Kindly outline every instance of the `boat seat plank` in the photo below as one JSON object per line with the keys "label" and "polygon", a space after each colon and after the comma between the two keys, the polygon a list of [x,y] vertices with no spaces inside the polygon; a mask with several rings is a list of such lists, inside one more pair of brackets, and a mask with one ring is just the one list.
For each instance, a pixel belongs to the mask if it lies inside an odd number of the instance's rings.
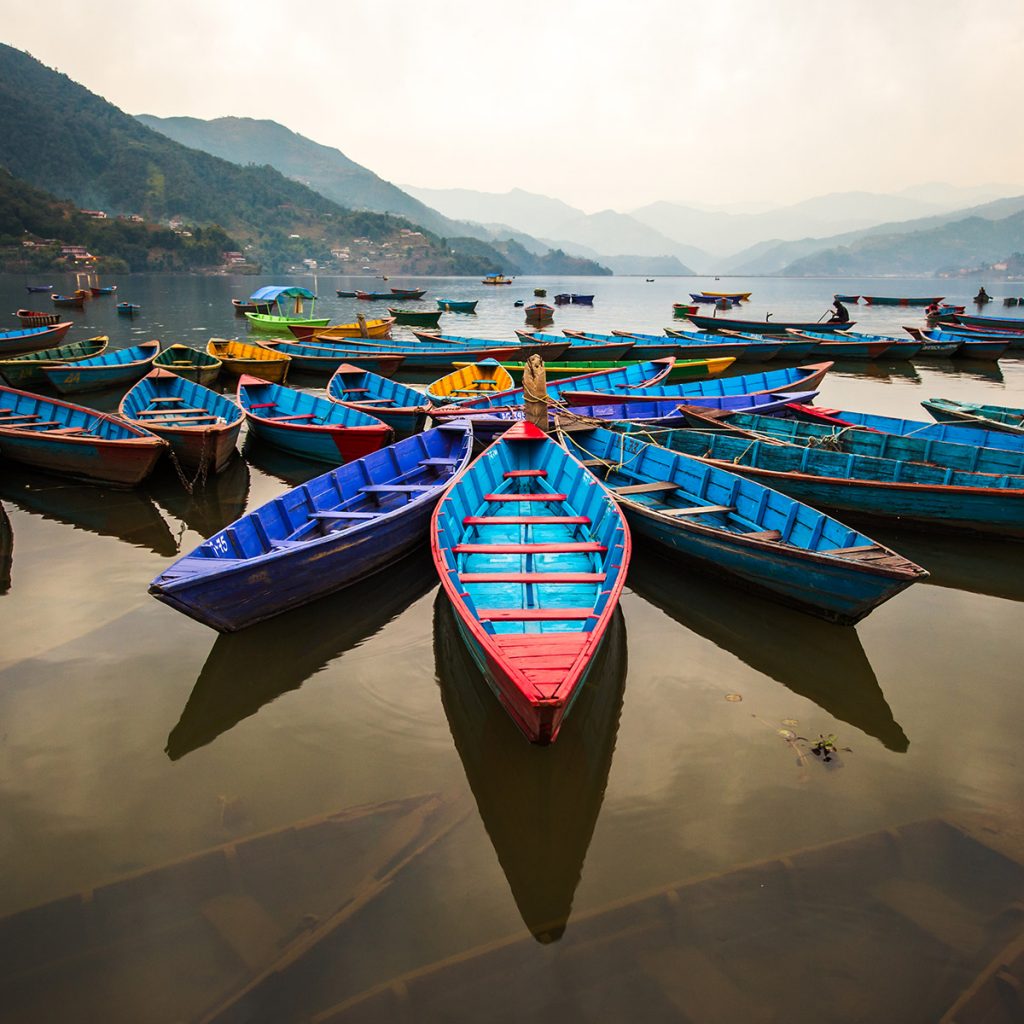
{"label": "boat seat plank", "polygon": [[515,609],[496,608],[498,609],[481,609],[476,613],[481,620],[498,621],[546,621],[583,620],[598,616],[593,608],[537,608]]}
{"label": "boat seat plank", "polygon": [[503,473],[504,479],[519,478],[542,478],[547,477],[547,470],[541,469],[523,469],[521,470],[508,470]]}
{"label": "boat seat plank", "polygon": [[82,427],[65,427],[48,431],[48,433],[53,434],[67,435],[76,434],[88,434],[92,433],[86,428]]}
{"label": "boat seat plank", "polygon": [[619,486],[611,488],[614,493],[624,495],[650,493],[654,493],[664,491],[677,490],[679,485],[666,481],[651,481],[651,482]]}
{"label": "boat seat plank", "polygon": [[271,421],[276,423],[300,420],[306,420],[318,418],[316,413],[306,413],[304,414],[295,414],[273,417]]}
{"label": "boat seat plank", "polygon": [[567,495],[558,493],[526,493],[522,494],[510,493],[488,494],[483,497],[486,502],[517,502],[521,501],[532,502],[563,502],[567,500]]}
{"label": "boat seat plank", "polygon": [[[35,413],[31,414],[4,415],[2,422],[9,423],[17,421],[39,419],[40,415],[39,413]],[[2,410],[5,414],[9,412],[8,410]]]}
{"label": "boat seat plank", "polygon": [[380,518],[382,512],[332,511],[324,511],[312,513],[311,518],[318,519],[375,519]]}
{"label": "boat seat plank", "polygon": [[151,404],[162,403],[177,403],[184,402],[184,398],[179,396],[168,396],[166,397],[155,397],[150,400]]}
{"label": "boat seat plank", "polygon": [[275,408],[278,403],[272,402],[267,402],[265,403],[255,403],[249,406],[250,410],[251,409]]}
{"label": "boat seat plank", "polygon": [[595,542],[553,542],[521,543],[471,543],[457,544],[453,549],[456,554],[484,553],[489,554],[556,554],[581,552],[604,553],[608,550],[605,545]]}
{"label": "boat seat plank", "polygon": [[608,465],[604,460],[597,458],[591,458],[593,459],[580,460],[581,465],[586,468],[594,468]]}
{"label": "boat seat plank", "polygon": [[358,491],[369,493],[407,493],[433,490],[439,485],[435,484],[371,484],[360,487]]}
{"label": "boat seat plank", "polygon": [[172,415],[177,416],[185,414],[208,414],[210,410],[197,407],[176,407],[173,409],[144,409],[140,411],[138,415],[143,416],[168,416]]}
{"label": "boat seat plank", "polygon": [[586,516],[578,515],[576,516],[468,516],[463,518],[463,524],[467,526],[497,524],[534,525],[587,525],[591,523],[591,519]]}
{"label": "boat seat plank", "polygon": [[364,388],[342,388],[344,389],[339,389],[341,394],[368,394],[370,389]]}
{"label": "boat seat plank", "polygon": [[[21,426],[25,429],[39,427],[43,427],[48,428],[61,426],[61,421],[49,420],[51,421],[40,421],[22,424]],[[44,432],[49,432],[48,430]]]}
{"label": "boat seat plank", "polygon": [[741,535],[748,539],[754,539],[768,541],[777,541],[782,539],[782,533],[777,530],[761,531],[749,532]]}
{"label": "boat seat plank", "polygon": [[461,460],[456,458],[444,457],[431,457],[417,461],[420,466],[453,466],[458,465]]}
{"label": "boat seat plank", "polygon": [[570,584],[603,583],[607,578],[606,573],[570,572],[551,573],[535,572],[472,572],[460,574],[459,578],[462,583],[497,583]]}
{"label": "boat seat plank", "polygon": [[679,508],[656,508],[657,511],[670,516],[685,516],[727,512],[736,512],[735,506],[725,505],[707,505],[705,506],[694,506]]}

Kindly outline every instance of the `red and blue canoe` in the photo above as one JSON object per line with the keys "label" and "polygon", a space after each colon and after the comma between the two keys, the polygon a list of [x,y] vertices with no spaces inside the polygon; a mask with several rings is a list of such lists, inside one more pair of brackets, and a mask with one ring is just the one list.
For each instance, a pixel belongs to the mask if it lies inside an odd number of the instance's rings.
{"label": "red and blue canoe", "polygon": [[431,527],[431,549],[440,578],[468,650],[502,704],[531,743],[552,743],[583,685],[615,611],[626,576],[631,550],[629,528],[611,496],[581,464],[531,423],[519,423],[493,444],[449,488],[435,511]]}
{"label": "red and blue canoe", "polygon": [[270,444],[300,457],[336,465],[358,459],[380,449],[392,440],[393,430],[377,418],[317,396],[281,385],[269,383],[251,375],[241,375],[236,396],[253,434]]}
{"label": "red and blue canoe", "polygon": [[50,385],[63,394],[76,393],[135,383],[148,373],[160,349],[160,341],[153,340],[131,348],[105,352],[98,356],[68,364],[60,364],[42,367],[41,371]]}
{"label": "red and blue canoe", "polygon": [[0,456],[46,471],[88,481],[123,487],[135,486],[148,476],[167,447],[167,443],[146,429],[125,422],[116,417],[87,408],[6,387],[0,387]]}
{"label": "red and blue canoe", "polygon": [[222,631],[235,631],[340,590],[391,566],[423,543],[435,505],[450,481],[464,469],[472,455],[472,431],[467,423],[454,422],[404,440],[296,486],[220,530],[153,580],[149,593],[200,622]]}
{"label": "red and blue canoe", "polygon": [[33,352],[58,345],[71,326],[71,322],[64,322],[53,325],[29,327],[8,331],[0,332],[0,358]]}
{"label": "red and blue canoe", "polygon": [[327,387],[328,397],[333,401],[379,419],[394,429],[397,435],[406,436],[418,433],[423,430],[431,405],[423,393],[354,365],[345,363],[337,368]]}
{"label": "red and blue canoe", "polygon": [[237,440],[244,418],[241,409],[227,398],[199,384],[185,379],[167,369],[156,368],[130,389],[121,401],[118,411],[123,418],[149,430],[166,440],[184,468],[195,471],[205,466],[209,472],[220,473],[236,452]]}

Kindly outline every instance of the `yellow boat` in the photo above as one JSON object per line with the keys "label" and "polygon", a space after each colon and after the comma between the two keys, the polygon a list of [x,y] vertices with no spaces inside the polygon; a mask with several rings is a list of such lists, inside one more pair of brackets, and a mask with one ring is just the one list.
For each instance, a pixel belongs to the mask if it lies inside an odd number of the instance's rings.
{"label": "yellow boat", "polygon": [[435,381],[428,388],[425,395],[436,405],[455,404],[485,395],[513,389],[516,385],[508,371],[494,359],[486,359],[459,368]]}
{"label": "yellow boat", "polygon": [[301,342],[313,337],[326,341],[335,341],[343,339],[378,338],[391,338],[391,329],[395,322],[395,317],[377,319],[367,319],[360,322],[332,325],[325,328],[319,328],[309,331],[292,331]]}
{"label": "yellow boat", "polygon": [[703,290],[700,294],[705,296],[717,298],[723,298],[738,301],[749,301],[752,292],[720,292]]}
{"label": "yellow boat", "polygon": [[[714,358],[686,360],[674,360],[672,370],[659,382],[665,384],[704,380],[721,374],[736,362],[735,356]],[[546,379],[561,379],[628,367],[636,364],[637,360],[545,362]],[[501,363],[517,382],[522,377],[526,364],[520,361]],[[464,368],[475,364],[463,361],[455,361],[451,364],[456,368]]]}
{"label": "yellow boat", "polygon": [[500,274],[490,275],[484,278],[481,283],[487,285],[507,285],[512,283],[512,279]]}
{"label": "yellow boat", "polygon": [[211,338],[207,346],[207,353],[222,362],[224,371],[237,375],[248,374],[273,383],[283,383],[286,379],[291,360],[289,355],[235,340]]}

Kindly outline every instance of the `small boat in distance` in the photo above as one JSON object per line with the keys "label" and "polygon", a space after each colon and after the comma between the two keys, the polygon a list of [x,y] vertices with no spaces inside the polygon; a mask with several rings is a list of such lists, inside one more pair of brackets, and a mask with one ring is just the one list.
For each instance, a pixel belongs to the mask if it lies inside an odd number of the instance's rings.
{"label": "small boat in distance", "polygon": [[479,300],[455,300],[438,297],[436,301],[440,310],[449,312],[470,313],[475,313],[477,305]]}
{"label": "small boat in distance", "polygon": [[52,293],[53,289],[53,284],[46,284],[44,285],[26,285],[27,292],[32,293]]}
{"label": "small boat in distance", "polygon": [[859,303],[860,295],[847,295],[835,293],[832,299],[845,303],[852,303],[854,304]]}
{"label": "small boat in distance", "polygon": [[925,307],[942,302],[944,296],[912,297],[892,297],[863,295],[865,304],[872,305],[903,306]]}
{"label": "small boat in distance", "polygon": [[554,317],[554,308],[543,303],[537,303],[526,307],[524,311],[526,319],[532,322],[543,323],[552,321]]}
{"label": "small boat in distance", "polygon": [[271,314],[274,305],[274,302],[255,302],[232,298],[231,301],[236,315],[241,316],[247,313],[251,313]]}
{"label": "small boat in distance", "polygon": [[443,310],[406,310],[393,307],[388,307],[389,316],[393,318],[396,324],[429,328],[437,328]]}
{"label": "small boat in distance", "polygon": [[593,306],[594,294],[586,295],[571,293],[570,297],[572,304],[580,304]]}
{"label": "small boat in distance", "polygon": [[487,275],[481,283],[485,285],[509,285],[512,283],[512,279],[501,274]]}
{"label": "small boat in distance", "polygon": [[340,290],[336,290],[336,296],[340,298],[356,298],[356,292],[354,291],[342,290],[338,289]]}
{"label": "small boat in distance", "polygon": [[14,314],[19,320],[22,327],[32,327],[51,326],[60,322],[60,314],[55,312],[43,312],[25,309],[20,309]]}
{"label": "small boat in distance", "polygon": [[113,285],[109,286],[91,286],[89,290],[93,297],[97,297],[114,294],[117,290],[117,285]]}
{"label": "small boat in distance", "polygon": [[704,290],[700,293],[705,296],[716,298],[722,298],[736,302],[749,301],[752,292],[721,292]]}
{"label": "small boat in distance", "polygon": [[116,309],[117,314],[132,317],[140,313],[141,309],[141,305],[130,303],[125,301],[117,304]]}
{"label": "small boat in distance", "polygon": [[396,296],[390,292],[372,292],[357,290],[355,293],[355,298],[366,301],[392,301]]}
{"label": "small boat in distance", "polygon": [[396,298],[416,300],[421,299],[425,293],[426,289],[413,288],[409,289],[392,287],[390,290],[392,296]]}
{"label": "small boat in distance", "polygon": [[90,295],[89,291],[84,289],[78,289],[70,296],[55,293],[51,294],[51,300],[54,306],[65,308],[73,308],[82,309],[86,300]]}

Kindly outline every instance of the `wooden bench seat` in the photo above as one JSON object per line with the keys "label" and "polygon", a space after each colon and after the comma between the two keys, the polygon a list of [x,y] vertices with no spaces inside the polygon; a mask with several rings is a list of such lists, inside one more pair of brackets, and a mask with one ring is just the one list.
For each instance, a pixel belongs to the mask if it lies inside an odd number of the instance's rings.
{"label": "wooden bench seat", "polygon": [[463,525],[498,525],[503,524],[526,525],[587,525],[591,523],[590,517],[580,515],[568,516],[553,516],[466,516],[463,520]]}
{"label": "wooden bench seat", "polygon": [[500,494],[488,494],[483,497],[486,502],[496,502],[500,503],[507,502],[563,502],[567,500],[567,494],[551,493],[527,493],[523,494],[507,493]]}
{"label": "wooden bench seat", "polygon": [[681,516],[700,515],[713,513],[734,512],[735,506],[713,505],[707,505],[705,506],[694,506],[679,508],[656,508],[656,511],[672,516]]}
{"label": "wooden bench seat", "polygon": [[459,574],[460,583],[488,583],[492,582],[532,584],[596,584],[605,582],[607,574],[598,572],[556,573],[530,572],[497,572],[493,573],[480,572]]}
{"label": "wooden bench seat", "polygon": [[503,473],[504,479],[521,478],[544,478],[548,475],[546,470],[542,469],[523,469],[521,470],[510,470]]}
{"label": "wooden bench seat", "polygon": [[345,519],[362,520],[375,519],[379,518],[382,513],[380,511],[374,512],[342,511],[320,511],[311,514],[311,518],[318,519]]}
{"label": "wooden bench seat", "polygon": [[461,461],[460,459],[447,457],[431,457],[418,460],[418,464],[422,466],[436,466],[438,467],[458,465]]}
{"label": "wooden bench seat", "polygon": [[559,609],[549,608],[507,609],[481,609],[476,613],[481,620],[498,621],[544,621],[583,620],[598,616],[593,608],[565,608]]}
{"label": "wooden bench seat", "polygon": [[765,531],[759,531],[746,533],[741,536],[751,539],[769,541],[776,541],[781,540],[782,536],[781,532],[777,530],[769,530]]}
{"label": "wooden bench seat", "polygon": [[[184,398],[177,396],[169,396],[165,397],[154,397],[150,399],[151,404],[155,404],[159,403],[163,404],[168,403],[177,403],[184,402]],[[192,365],[186,362],[184,365]],[[178,362],[173,365],[180,365]]]}
{"label": "wooden bench seat", "polygon": [[680,489],[678,484],[666,481],[653,481],[651,482],[618,486],[611,488],[614,493],[624,495],[654,493]]}
{"label": "wooden bench seat", "polygon": [[457,554],[551,554],[574,553],[606,553],[607,547],[598,542],[582,542],[492,543],[474,542],[458,544],[452,550]]}
{"label": "wooden bench seat", "polygon": [[360,492],[371,493],[409,493],[433,490],[437,485],[433,484],[418,485],[412,484],[380,484],[378,485],[365,485],[359,488]]}
{"label": "wooden bench seat", "polygon": [[293,414],[271,418],[271,422],[279,423],[280,422],[288,422],[298,420],[302,420],[315,419],[318,415],[314,413],[307,413],[303,414]]}

